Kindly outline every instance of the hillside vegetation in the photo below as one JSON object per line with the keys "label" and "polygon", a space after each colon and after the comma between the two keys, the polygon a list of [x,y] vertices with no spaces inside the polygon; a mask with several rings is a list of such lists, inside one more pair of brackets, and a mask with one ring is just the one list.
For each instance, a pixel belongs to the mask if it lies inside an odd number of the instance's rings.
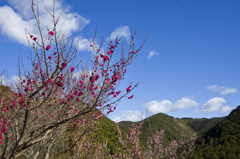
{"label": "hillside vegetation", "polygon": [[[182,137],[185,142],[191,141],[190,140],[190,136],[191,136],[195,133],[188,125],[184,124],[181,120],[177,120],[171,116],[162,113],[158,113],[158,114],[152,116],[146,119],[144,119],[144,122],[142,126],[140,137],[140,144],[145,151],[147,148],[147,144],[148,138],[152,136],[152,134],[156,134],[156,132],[165,129],[163,146],[165,146],[169,144],[171,140],[180,140]],[[128,132],[129,129],[132,124],[138,125],[137,122],[123,121],[119,123],[120,128],[126,132]]]}
{"label": "hillside vegetation", "polygon": [[203,133],[199,134],[199,135],[196,141],[196,151],[195,149],[193,158],[196,159],[239,159],[240,157],[240,106],[238,106],[235,110],[231,110],[233,111],[219,123],[207,131]]}

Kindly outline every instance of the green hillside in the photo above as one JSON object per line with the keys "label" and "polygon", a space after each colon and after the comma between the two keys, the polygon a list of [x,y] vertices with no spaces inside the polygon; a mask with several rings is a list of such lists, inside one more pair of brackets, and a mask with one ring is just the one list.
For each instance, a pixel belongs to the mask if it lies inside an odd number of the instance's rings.
{"label": "green hillside", "polygon": [[[102,116],[102,119],[95,120],[99,122],[100,123],[96,126],[100,129],[98,130],[92,129],[91,135],[90,133],[86,134],[86,139],[92,138],[93,139],[91,143],[93,150],[94,148],[94,146],[99,144],[100,143],[105,143],[107,140],[107,149],[105,148],[104,150],[107,151],[107,150],[108,149],[111,155],[116,154],[114,153],[118,152],[118,148],[122,148],[119,150],[123,153],[124,148],[122,144],[118,141],[118,136],[117,138],[118,131],[114,121],[112,121],[108,118],[104,116]],[[69,141],[65,143],[68,145],[65,149],[65,153],[59,153],[60,148],[55,150],[56,157],[64,156],[68,156],[68,149],[73,143],[72,137],[73,138],[75,134],[76,136],[78,129],[79,131],[78,126],[76,127],[75,128],[71,122],[69,125],[70,130],[68,138],[69,140]],[[87,114],[86,117],[87,119],[89,116],[89,114]],[[96,112],[93,114],[97,114],[97,112]],[[122,134],[124,134],[123,132],[122,130]],[[94,151],[91,153],[95,153]]]}
{"label": "green hillside", "polygon": [[[148,149],[147,148],[147,144],[148,138],[149,137],[153,136],[150,134],[156,134],[157,131],[164,129],[165,131],[164,136],[164,140],[163,145],[165,146],[171,142],[169,141],[176,140],[180,140],[182,137],[183,139],[186,143],[195,132],[191,130],[191,129],[188,125],[184,124],[181,120],[173,118],[173,117],[162,113],[158,113],[158,114],[152,116],[144,120],[144,122],[141,129],[142,133],[140,135],[140,143],[144,150]],[[137,122],[134,122],[124,121],[119,123],[119,127],[124,131],[127,132],[132,124],[138,125]],[[151,131],[149,131],[150,129],[148,122],[148,119],[151,127]],[[182,132],[184,132],[183,136],[182,133]]]}
{"label": "green hillside", "polygon": [[196,141],[196,151],[195,149],[193,158],[196,159],[239,159],[240,157],[240,106],[238,106],[235,110],[231,110],[233,111],[219,123],[215,126],[207,131],[199,135]]}

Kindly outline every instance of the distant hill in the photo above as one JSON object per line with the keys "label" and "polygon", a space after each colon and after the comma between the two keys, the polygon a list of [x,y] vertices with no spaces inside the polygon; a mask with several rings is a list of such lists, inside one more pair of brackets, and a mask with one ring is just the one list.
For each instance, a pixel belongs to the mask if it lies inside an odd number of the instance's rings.
{"label": "distant hill", "polygon": [[[147,149],[147,145],[148,137],[150,137],[158,131],[164,129],[165,131],[164,136],[164,140],[163,145],[165,146],[169,144],[171,140],[180,140],[182,137],[186,142],[190,140],[190,136],[191,136],[195,133],[191,128],[191,127],[187,125],[180,120],[178,120],[173,117],[162,113],[158,113],[146,119],[144,119],[144,122],[141,129],[142,133],[140,135],[140,144],[143,148],[145,150]],[[123,121],[119,123],[119,127],[126,132],[128,131],[133,123],[138,126],[137,122]],[[148,119],[151,127],[151,131],[149,131],[150,129],[148,122]],[[182,132],[184,132],[183,136],[182,133]]]}
{"label": "distant hill", "polygon": [[199,134],[204,131],[209,129],[210,128],[211,128],[216,125],[224,119],[225,117],[214,117],[210,119],[206,118],[199,119],[187,118],[181,118],[185,123],[186,121],[186,124],[190,126],[193,130],[195,132],[198,134]]}
{"label": "distant hill", "polygon": [[207,131],[204,132],[200,134],[199,135],[196,141],[196,151],[195,149],[193,158],[196,159],[240,159],[240,107],[239,105],[236,109],[232,110],[230,114],[226,117],[219,123]]}

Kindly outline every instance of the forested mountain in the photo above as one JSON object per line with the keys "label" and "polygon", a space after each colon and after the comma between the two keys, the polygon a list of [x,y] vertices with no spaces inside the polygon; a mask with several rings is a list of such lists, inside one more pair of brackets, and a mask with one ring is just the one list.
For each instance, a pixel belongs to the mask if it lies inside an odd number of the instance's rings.
{"label": "forested mountain", "polygon": [[[158,113],[144,120],[144,122],[142,126],[140,137],[140,142],[143,147],[144,151],[145,150],[147,149],[147,145],[148,137],[149,137],[153,136],[150,134],[156,134],[157,131],[164,129],[165,131],[164,136],[164,140],[163,145],[165,146],[171,142],[169,141],[176,140],[180,140],[182,137],[186,142],[190,140],[190,136],[191,136],[195,133],[191,128],[191,127],[187,125],[180,120],[175,119],[175,118],[162,113]],[[132,124],[138,125],[137,122],[123,121],[119,123],[120,128],[126,132],[128,132]]]}
{"label": "forested mountain", "polygon": [[193,158],[196,159],[239,159],[240,157],[240,106],[238,106],[235,110],[231,110],[233,111],[219,123],[218,124],[207,131],[203,133],[199,134],[199,135],[196,141],[196,151],[195,149]]}

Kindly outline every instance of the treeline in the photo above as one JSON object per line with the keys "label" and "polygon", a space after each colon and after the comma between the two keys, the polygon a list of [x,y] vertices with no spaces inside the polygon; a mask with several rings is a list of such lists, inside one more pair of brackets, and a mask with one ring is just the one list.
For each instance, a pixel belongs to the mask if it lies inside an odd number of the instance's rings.
{"label": "treeline", "polygon": [[186,118],[182,118],[186,123],[188,125],[198,134],[199,134],[211,128],[216,125],[224,119],[224,117],[218,117],[220,118],[215,117],[210,119],[204,118],[200,119]]}

